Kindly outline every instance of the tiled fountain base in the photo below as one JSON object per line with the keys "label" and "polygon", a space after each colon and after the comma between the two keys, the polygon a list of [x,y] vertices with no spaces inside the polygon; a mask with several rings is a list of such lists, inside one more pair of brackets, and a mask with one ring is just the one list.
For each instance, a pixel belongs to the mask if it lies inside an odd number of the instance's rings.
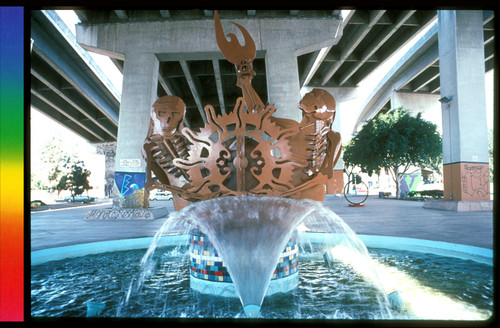
{"label": "tiled fountain base", "polygon": [[[227,297],[238,297],[237,293],[225,264],[217,252],[213,245],[204,234],[198,231],[192,231],[190,234],[190,278],[191,288],[205,294],[210,294]],[[297,286],[299,281],[298,270],[298,246],[294,237],[292,237],[281,254],[268,289],[266,295],[270,295],[281,292],[286,292],[293,289]]]}

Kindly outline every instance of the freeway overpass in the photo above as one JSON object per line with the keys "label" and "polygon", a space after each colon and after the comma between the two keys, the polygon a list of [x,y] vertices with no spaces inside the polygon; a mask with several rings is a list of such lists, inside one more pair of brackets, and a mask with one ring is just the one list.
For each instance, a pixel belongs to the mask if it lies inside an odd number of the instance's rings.
{"label": "freeway overpass", "polygon": [[[373,91],[367,98],[361,109],[360,114],[355,125],[354,130],[360,127],[364,121],[370,120],[380,111],[385,112],[394,107],[391,104],[391,95],[396,92],[401,93],[428,95],[434,95],[439,96],[441,92],[439,62],[438,35],[438,23],[436,20],[431,27],[417,42],[392,68],[380,81]],[[484,58],[485,70],[490,72],[494,67],[495,38],[494,23],[494,13],[491,11],[483,11],[483,28]]]}
{"label": "freeway overpass", "polygon": [[[304,23],[314,20],[324,20],[338,21],[339,25],[331,36],[333,44],[317,49],[307,49],[296,55],[296,66],[300,86],[310,87],[335,88],[340,93],[342,88],[356,87],[359,83],[416,34],[436,19],[436,10],[371,10],[353,10],[345,17],[341,17],[341,10],[233,10],[220,12],[221,18],[234,21],[249,20],[295,20]],[[32,59],[32,102],[35,107],[91,142],[116,141],[119,107],[116,93],[112,93],[96,76],[95,69],[88,67],[88,63],[62,26],[53,12],[32,11],[31,32],[34,43]],[[235,85],[234,67],[217,50],[210,54],[197,52],[162,53],[157,55],[159,59],[157,93],[158,97],[168,94],[182,97],[187,106],[186,120],[190,126],[198,127],[203,124],[202,108],[207,104],[212,104],[218,113],[231,111],[237,98],[242,92]],[[204,21],[213,24],[213,11],[209,10],[104,10],[75,10],[83,26],[94,26],[106,24],[117,24],[121,26],[143,22],[188,23],[193,26]],[[254,62],[254,68],[257,74],[253,81],[253,85],[265,103],[269,100],[265,53],[259,51]],[[111,56],[118,68],[123,71],[124,63],[123,54],[106,51],[81,43],[84,48]],[[71,75],[70,70],[86,75],[87,86],[78,86],[78,77]],[[91,92],[92,88],[100,90],[104,105],[99,105],[97,91]],[[50,58],[58,54],[65,56]]]}
{"label": "freeway overpass", "polygon": [[85,139],[92,143],[115,141],[117,137],[120,96],[98,67],[93,61],[90,55],[77,45],[74,37],[54,11],[32,11],[31,20],[31,26],[32,52],[30,58],[31,86],[31,106],[37,109]]}

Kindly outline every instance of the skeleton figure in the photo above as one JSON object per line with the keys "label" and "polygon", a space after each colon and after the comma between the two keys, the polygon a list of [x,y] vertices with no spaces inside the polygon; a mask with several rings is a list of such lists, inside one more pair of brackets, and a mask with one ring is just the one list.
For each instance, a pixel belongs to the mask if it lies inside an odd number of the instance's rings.
{"label": "skeleton figure", "polygon": [[333,96],[324,90],[320,89],[314,89],[302,98],[298,105],[303,112],[303,116],[299,128],[305,134],[306,146],[306,157],[309,162],[309,166],[305,169],[305,173],[309,175],[316,175],[319,171],[330,178],[333,176],[333,168],[339,158],[341,145],[339,133],[331,130],[331,126],[335,118],[335,110],[336,104]]}
{"label": "skeleton figure", "polygon": [[331,125],[334,121],[336,104],[334,98],[327,92],[321,89],[314,89],[301,99],[298,106],[302,111],[303,116],[299,126],[299,132],[289,140],[296,156],[307,160],[307,165],[300,170],[296,170],[294,175],[295,185],[311,186],[300,191],[291,195],[294,198],[308,198],[322,201],[326,193],[326,181],[333,176],[333,169],[340,156],[341,146],[341,138],[340,133],[331,130]]}
{"label": "skeleton figure", "polygon": [[[161,188],[166,185],[180,188],[188,182],[189,178],[185,171],[173,165],[173,159],[178,158],[185,159],[188,155],[188,143],[185,137],[181,133],[183,126],[182,122],[185,114],[185,104],[181,98],[174,96],[165,96],[156,100],[152,107],[148,134],[143,144],[142,151],[143,155],[147,162],[147,168],[146,189]],[[159,182],[154,181],[150,172],[154,173]]]}
{"label": "skeleton figure", "polygon": [[[238,99],[235,109],[230,113],[218,116],[211,105],[204,107],[208,122],[198,131],[183,127],[182,121],[185,113],[185,104],[179,97],[167,96],[158,99],[153,105],[148,135],[143,145],[143,155],[147,161],[147,173],[146,190],[157,188],[173,191],[174,206],[177,211],[191,202],[218,197],[250,194],[264,196],[306,198],[322,201],[326,193],[326,181],[333,176],[333,169],[340,155],[340,134],[330,129],[335,116],[335,100],[327,91],[316,89],[305,95],[298,105],[303,115],[300,123],[293,120],[273,117],[276,108],[271,105],[265,106],[250,83],[255,74],[252,65],[256,52],[255,44],[246,29],[233,22],[244,36],[245,45],[241,46],[232,32],[225,37],[218,13],[214,11],[217,42],[222,53],[227,60],[235,65],[237,76],[237,86],[241,88],[243,97]],[[153,181],[151,171],[155,174],[159,182]]]}

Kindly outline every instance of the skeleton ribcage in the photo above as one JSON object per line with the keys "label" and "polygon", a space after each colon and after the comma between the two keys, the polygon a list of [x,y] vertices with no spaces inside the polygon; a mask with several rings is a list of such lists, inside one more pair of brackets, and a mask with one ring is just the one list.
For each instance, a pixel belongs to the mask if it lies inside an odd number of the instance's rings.
{"label": "skeleton ribcage", "polygon": [[154,152],[152,154],[153,160],[167,173],[173,175],[178,178],[183,174],[181,170],[173,164],[173,159],[178,158],[186,159],[188,156],[188,143],[186,139],[181,135],[175,135],[168,139],[166,139],[158,135],[154,135],[149,138],[159,148]]}

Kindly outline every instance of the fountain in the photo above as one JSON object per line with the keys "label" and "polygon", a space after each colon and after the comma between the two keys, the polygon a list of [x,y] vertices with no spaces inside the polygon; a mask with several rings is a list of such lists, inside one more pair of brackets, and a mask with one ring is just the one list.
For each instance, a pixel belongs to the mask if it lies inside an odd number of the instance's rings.
{"label": "fountain", "polygon": [[[292,317],[353,318],[353,314],[339,306],[333,313],[321,310],[308,315],[319,307],[315,302],[318,297],[327,308],[346,293],[345,306],[364,313],[362,318],[392,319],[394,310],[405,311],[400,291],[391,291],[390,299],[364,244],[336,214],[321,204],[325,196],[325,185],[340,155],[340,134],[330,129],[335,116],[335,100],[323,90],[314,89],[298,103],[304,118],[299,122],[272,117],[277,108],[271,105],[264,105],[250,83],[253,76],[252,61],[255,56],[255,45],[250,35],[242,26],[235,24],[244,36],[245,46],[241,47],[233,34],[229,34],[230,42],[224,36],[219,16],[214,12],[217,41],[223,55],[235,65],[243,97],[239,98],[233,111],[218,117],[211,105],[205,107],[207,124],[198,131],[184,127],[181,121],[186,109],[182,99],[172,96],[161,97],[153,105],[149,132],[143,145],[143,154],[147,162],[144,204],[146,208],[149,190],[156,188],[172,191],[176,212],[171,214],[153,238],[149,247],[140,260],[140,268],[124,290],[115,286],[96,288],[106,295],[114,288],[125,294],[121,302],[109,296],[118,317],[130,307],[149,311],[145,297],[153,302],[153,312],[146,312],[145,316],[156,316],[154,304],[165,301],[159,315],[181,317],[197,317],[205,315],[199,307],[189,311],[187,304],[200,297],[203,307],[214,298],[218,305],[227,303],[232,317],[239,317],[238,306],[222,293],[232,285],[246,317],[281,317],[272,312],[298,306]],[[191,258],[197,254],[206,267],[227,268],[228,277],[212,281],[218,291],[209,295],[202,294],[194,285],[201,283],[196,275],[187,273],[196,271],[197,259],[188,261],[186,249],[177,251],[190,240],[198,245],[211,245],[211,250],[190,248]],[[270,293],[273,275],[280,259],[287,257],[296,268],[298,255],[305,267],[302,272],[288,269],[289,277],[280,277],[284,287]],[[88,302],[88,316],[97,316],[106,310],[102,297],[82,288],[82,295],[95,295]],[[35,270],[32,293],[33,307],[38,308],[37,298],[49,283]],[[173,236],[192,236],[178,240],[175,250],[164,257],[156,252],[163,241]],[[108,265],[125,262],[127,276],[132,269],[129,257],[115,261],[101,260]],[[281,305],[265,308],[264,303],[268,296]],[[165,120],[165,114],[178,113],[176,120]],[[100,270],[93,262],[85,266],[93,270]],[[153,294],[141,294],[153,284]],[[77,300],[64,300],[61,309]],[[137,306],[131,304],[136,296],[141,299]],[[297,305],[282,299],[298,299]],[[165,270],[155,276],[158,265]],[[224,311],[214,314],[208,316],[226,315]],[[293,254],[288,248],[289,242],[294,248]],[[81,276],[88,277],[90,273],[84,272]]]}
{"label": "fountain", "polygon": [[290,238],[296,226],[314,210],[309,202],[294,202],[288,199],[260,197],[242,197],[235,199],[228,197],[206,201],[203,205],[198,204],[189,208],[180,219],[186,218],[190,223],[194,224],[209,237],[223,259],[240,298],[246,314],[250,317],[254,317],[258,315],[266,291],[281,252]]}
{"label": "fountain", "polygon": [[[174,96],[164,96],[155,101],[151,113],[149,130],[143,145],[143,155],[147,163],[144,208],[148,205],[146,200],[151,188],[170,190],[174,194],[173,202],[176,210],[187,209],[176,216],[178,220],[187,220],[203,233],[200,237],[210,240],[227,270],[245,311],[250,318],[257,316],[278,260],[297,225],[315,210],[312,200],[323,201],[326,191],[325,184],[333,175],[333,169],[340,156],[341,142],[339,133],[330,129],[335,116],[335,100],[327,91],[314,89],[303,97],[298,106],[302,113],[302,122],[273,117],[276,109],[273,105],[265,105],[250,83],[255,74],[251,65],[256,54],[256,46],[249,32],[239,24],[233,23],[242,33],[245,43],[242,47],[234,34],[224,35],[218,11],[214,11],[215,31],[218,46],[225,58],[236,66],[237,86],[241,88],[243,96],[238,99],[232,112],[218,116],[211,105],[204,106],[207,122],[203,128],[197,130],[184,127],[185,104],[181,98]],[[224,284],[224,278],[216,280]],[[201,267],[201,271],[212,271]]]}
{"label": "fountain", "polygon": [[[383,318],[390,318],[389,302],[370,262],[368,253],[364,245],[349,227],[337,216],[319,202],[307,199],[301,200],[272,197],[239,196],[213,199],[192,204],[171,215],[155,236],[149,248],[141,261],[143,268],[140,281],[144,281],[147,269],[151,266],[150,261],[162,236],[177,231],[183,234],[193,231],[193,227],[202,232],[206,242],[210,241],[222,259],[247,317],[252,318],[258,317],[262,303],[279,259],[287,243],[297,228],[307,229],[307,225],[315,225],[330,233],[323,236],[322,247],[327,251],[324,255],[327,262],[332,263],[341,258],[335,255],[335,250],[346,249],[363,261],[364,273],[379,292],[377,296]],[[226,289],[229,282],[219,282],[220,288]],[[283,292],[292,291],[295,285]],[[305,244],[302,239],[300,243],[303,249]],[[141,286],[136,286],[134,290],[139,290]]]}
{"label": "fountain", "polygon": [[[491,254],[453,244],[375,236],[356,236],[337,215],[317,202],[299,199],[298,202],[313,208],[312,212],[297,225],[295,239],[300,250],[299,283],[293,290],[265,296],[258,317],[264,319],[333,319],[478,320],[489,319],[493,310],[493,271]],[[241,318],[258,314],[244,311],[240,298],[203,294],[190,287],[189,235],[201,213],[215,211],[214,203],[223,200],[228,203],[231,197],[205,201],[172,214],[154,237],[93,243],[55,248],[32,252],[31,283],[31,314],[33,318],[48,317],[81,317],[87,315],[96,315],[111,318],[171,318],[184,321],[190,318]],[[260,197],[240,197],[236,202],[259,202]],[[104,309],[91,311],[95,304],[105,304]],[[279,206],[284,201],[297,201],[276,198],[274,204]],[[368,247],[370,258],[360,238]],[[457,255],[458,249],[461,258],[448,257]]]}

